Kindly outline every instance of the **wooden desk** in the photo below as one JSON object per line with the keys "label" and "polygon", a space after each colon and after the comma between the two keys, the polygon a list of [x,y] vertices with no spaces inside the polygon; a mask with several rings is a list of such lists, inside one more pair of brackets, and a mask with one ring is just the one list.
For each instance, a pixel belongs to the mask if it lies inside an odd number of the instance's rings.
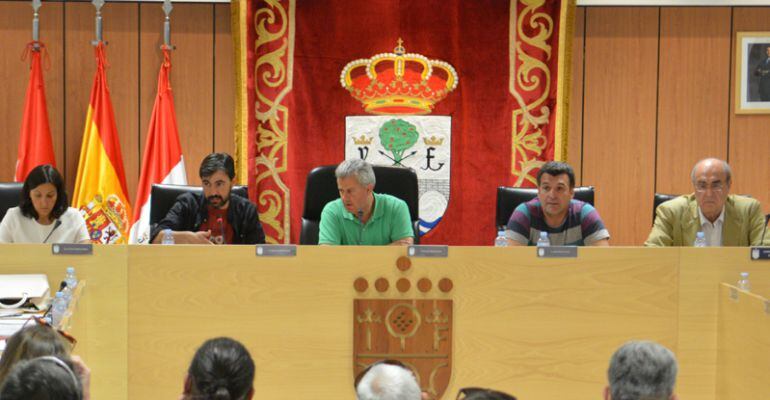
{"label": "wooden desk", "polygon": [[[580,248],[578,259],[537,259],[533,248],[451,247],[449,259],[412,258],[412,268],[403,274],[395,267],[396,259],[405,254],[405,248],[379,247],[342,248],[302,246],[294,258],[256,258],[253,247],[178,246],[134,246],[96,247],[93,257],[52,257],[48,246],[0,246],[0,272],[43,272],[60,279],[67,265],[73,265],[87,281],[85,336],[86,359],[94,370],[94,392],[98,399],[177,398],[194,350],[207,338],[230,335],[246,344],[257,363],[256,396],[280,399],[353,399],[352,370],[353,300],[357,298],[453,299],[454,307],[452,376],[445,400],[465,386],[487,386],[510,392],[523,399],[595,399],[601,396],[610,354],[627,339],[653,339],[676,351],[680,364],[678,392],[683,399],[716,400],[717,362],[718,283],[736,281],[741,270],[750,271],[755,293],[770,293],[770,271],[765,263],[749,261],[748,249],[708,249]],[[416,290],[416,282],[425,276],[434,283],[429,294]],[[448,294],[435,289],[441,278],[451,278],[455,287]],[[361,276],[369,282],[369,289],[361,295],[354,290],[353,281]],[[387,278],[391,288],[383,295],[372,287],[377,278]],[[400,277],[411,281],[411,290],[401,294],[395,287]]]}
{"label": "wooden desk", "polygon": [[87,281],[87,285],[78,303],[76,313],[72,318],[72,326],[71,333],[79,340],[74,353],[82,356],[92,371],[92,398],[97,399],[126,399],[128,370],[127,353],[128,332],[127,321],[128,280],[127,275],[127,248],[123,246],[95,246],[93,256],[52,256],[51,245],[0,245],[0,274],[45,273],[48,277],[51,290],[55,291],[64,277],[68,266],[75,267],[78,278]]}
{"label": "wooden desk", "polygon": [[722,284],[720,288],[719,323],[717,397],[721,399],[746,399],[767,397],[770,378],[770,312],[770,300],[752,293],[744,292],[730,285]]}

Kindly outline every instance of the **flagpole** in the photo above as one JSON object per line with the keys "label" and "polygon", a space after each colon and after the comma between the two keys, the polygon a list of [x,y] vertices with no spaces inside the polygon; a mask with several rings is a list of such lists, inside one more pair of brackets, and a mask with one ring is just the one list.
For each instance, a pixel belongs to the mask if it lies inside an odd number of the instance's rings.
{"label": "flagpole", "polygon": [[32,48],[35,52],[40,50],[39,39],[39,9],[42,5],[42,0],[32,0],[31,5],[34,11],[33,15],[32,30],[32,37],[33,43]]}
{"label": "flagpole", "polygon": [[102,29],[102,20],[101,9],[106,2],[103,0],[93,0],[92,3],[96,10],[96,14],[95,19],[96,23],[95,28],[95,33],[96,39],[91,43],[96,46],[103,42]]}
{"label": "flagpole", "polygon": [[171,33],[171,29],[170,14],[173,9],[173,7],[170,0],[164,0],[162,8],[165,14],[164,27],[164,44],[160,47],[163,49],[174,50],[175,48],[171,43],[170,39]]}

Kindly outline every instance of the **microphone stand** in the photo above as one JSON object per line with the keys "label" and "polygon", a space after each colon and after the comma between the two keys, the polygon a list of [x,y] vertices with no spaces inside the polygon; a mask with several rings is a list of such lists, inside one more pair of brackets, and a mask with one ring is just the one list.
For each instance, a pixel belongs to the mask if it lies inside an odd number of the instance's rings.
{"label": "microphone stand", "polygon": [[56,229],[62,224],[61,220],[57,219],[54,224],[54,226],[53,228],[46,237],[42,243],[45,244],[47,241],[51,236]]}

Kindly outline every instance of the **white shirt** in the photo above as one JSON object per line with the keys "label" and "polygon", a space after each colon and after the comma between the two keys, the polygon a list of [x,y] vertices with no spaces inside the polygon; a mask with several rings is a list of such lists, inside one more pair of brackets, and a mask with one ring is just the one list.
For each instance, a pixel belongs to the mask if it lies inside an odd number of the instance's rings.
{"label": "white shirt", "polygon": [[722,245],[722,233],[724,222],[724,206],[718,218],[712,223],[705,217],[699,207],[698,208],[701,225],[701,231],[703,231],[707,242],[707,246],[712,247],[718,247]]}
{"label": "white shirt", "polygon": [[59,227],[54,230],[55,222],[48,225],[43,225],[39,223],[34,218],[30,218],[23,216],[19,207],[14,207],[8,210],[0,225],[0,243],[42,243],[47,238],[46,243],[77,243],[90,239],[85,221],[80,213],[77,209],[70,207],[58,218],[61,222]]}

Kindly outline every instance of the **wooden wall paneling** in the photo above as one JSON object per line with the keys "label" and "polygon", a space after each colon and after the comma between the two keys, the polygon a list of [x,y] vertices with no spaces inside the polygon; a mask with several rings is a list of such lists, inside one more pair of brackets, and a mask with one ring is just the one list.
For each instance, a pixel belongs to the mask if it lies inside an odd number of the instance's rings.
{"label": "wooden wall paneling", "polygon": [[691,167],[699,160],[706,157],[727,158],[728,110],[730,70],[728,61],[730,57],[730,28],[731,10],[726,7],[662,7],[661,11],[660,58],[658,109],[658,122],[656,192],[676,194],[693,192],[690,175]]}
{"label": "wooden wall paneling", "polygon": [[[21,56],[27,43],[31,41],[32,18],[33,12],[28,2],[0,1],[0,34],[4,38],[0,43],[0,80],[3,84],[3,90],[0,96],[0,129],[4,132],[3,145],[0,149],[0,182],[13,181],[18,153],[18,146],[25,96],[30,73],[30,57],[22,62]],[[43,67],[49,122],[57,165],[61,171],[64,164],[64,139],[62,126],[63,116],[63,98],[62,3],[45,3],[40,10],[40,39],[46,46],[47,55],[43,60]]]}
{"label": "wooden wall paneling", "polygon": [[650,220],[644,216],[650,215],[654,181],[656,95],[657,78],[658,8],[642,7],[599,7],[588,9],[586,37],[583,184],[597,186],[597,207],[612,237],[611,242],[615,245],[641,245],[649,232]]}
{"label": "wooden wall paneling", "polygon": [[[754,114],[738,115],[734,114],[733,93],[737,82],[731,81],[730,92],[728,96],[730,100],[730,125],[728,161],[733,169],[733,180],[732,193],[743,193],[750,194],[762,203],[764,214],[770,213],[770,114]],[[747,7],[743,8],[735,7],[733,15],[733,52],[731,58],[731,76],[734,76],[735,54],[735,33],[745,31],[770,31],[770,8]]]}
{"label": "wooden wall paneling", "polygon": [[569,104],[568,150],[567,161],[575,171],[576,184],[581,186],[582,148],[582,140],[583,133],[582,129],[583,119],[583,94],[584,84],[583,80],[584,64],[583,50],[584,50],[585,19],[586,7],[578,7],[575,14],[575,19],[572,49],[571,87],[570,91]]}
{"label": "wooden wall paneling", "polygon": [[220,152],[226,152],[234,156],[235,150],[234,128],[235,108],[235,70],[230,17],[230,4],[214,4],[214,11],[214,94],[214,150]]}
{"label": "wooden wall paneling", "polygon": [[[171,82],[174,96],[180,140],[187,172],[188,184],[199,185],[198,169],[201,159],[213,150],[214,136],[213,132],[214,108],[213,93],[214,89],[213,68],[213,6],[198,4],[175,4],[171,17],[171,42],[176,48],[172,53],[172,63]],[[142,71],[142,147],[156,89],[158,69],[160,64],[161,54],[163,12],[159,3],[141,3]]]}
{"label": "wooden wall paneling", "polygon": [[[102,8],[103,22],[103,38],[108,44],[106,52],[108,62],[107,79],[111,97],[126,175],[129,199],[133,202],[138,176],[138,128],[137,124],[138,106],[138,70],[135,62],[138,52],[138,39],[136,33],[138,22],[138,5],[129,3],[109,3]],[[65,16],[66,75],[65,79],[66,95],[66,120],[65,133],[67,150],[66,167],[66,180],[69,193],[74,190],[87,110],[96,67],[93,47],[90,42],[94,39],[95,12],[92,3],[66,3]]]}

